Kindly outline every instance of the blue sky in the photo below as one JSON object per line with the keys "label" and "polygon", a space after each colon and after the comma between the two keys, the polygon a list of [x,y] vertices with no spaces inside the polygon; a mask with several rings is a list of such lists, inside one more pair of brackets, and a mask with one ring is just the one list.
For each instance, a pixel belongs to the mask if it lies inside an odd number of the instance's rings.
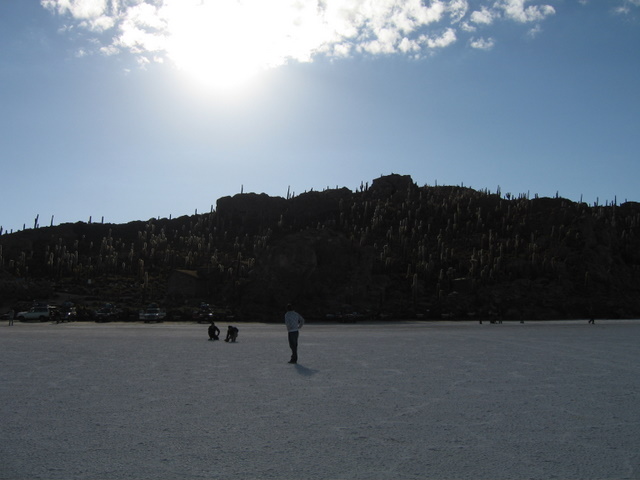
{"label": "blue sky", "polygon": [[411,175],[418,185],[461,185],[507,193],[565,197],[575,201],[640,201],[640,0],[327,0],[321,1],[257,0],[1,0],[0,7],[0,133],[1,188],[0,224],[6,232],[32,227],[37,215],[41,226],[91,220],[115,223],[207,212],[219,197],[244,191],[278,195],[345,186],[353,190],[379,176],[394,173]]}

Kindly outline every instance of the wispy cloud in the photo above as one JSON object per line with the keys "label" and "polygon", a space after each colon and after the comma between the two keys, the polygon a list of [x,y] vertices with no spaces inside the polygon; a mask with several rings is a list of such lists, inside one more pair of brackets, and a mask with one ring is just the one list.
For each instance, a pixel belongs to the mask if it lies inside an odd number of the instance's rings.
{"label": "wispy cloud", "polygon": [[[557,13],[550,0],[322,0],[303,2],[296,0],[41,0],[41,6],[62,17],[76,28],[83,29],[97,41],[92,51],[107,55],[129,52],[138,57],[141,64],[168,60],[185,69],[201,68],[210,74],[214,70],[258,70],[281,65],[291,60],[306,62],[318,55],[342,57],[358,54],[380,55],[401,54],[419,58],[464,40],[471,48],[489,50],[496,41],[487,30],[498,21],[524,25],[524,32],[540,33],[540,23]],[[622,9],[631,9],[640,5],[640,0],[618,0]],[[82,52],[89,53],[90,45],[82,45]]]}
{"label": "wispy cloud", "polygon": [[640,0],[622,0],[621,5],[617,6],[614,10],[616,13],[623,14],[629,14],[636,10],[640,10]]}

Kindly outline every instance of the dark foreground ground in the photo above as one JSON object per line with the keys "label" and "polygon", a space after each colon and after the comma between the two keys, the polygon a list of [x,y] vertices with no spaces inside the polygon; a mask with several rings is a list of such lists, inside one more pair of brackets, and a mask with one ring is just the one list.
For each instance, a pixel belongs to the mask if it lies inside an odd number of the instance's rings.
{"label": "dark foreground ground", "polygon": [[207,342],[206,324],[32,324],[0,325],[0,479],[458,479],[640,479],[640,321],[600,321],[592,326],[583,321],[491,325],[472,323],[412,323],[307,325],[301,332],[300,365],[289,365],[285,328],[278,325],[240,324],[239,343]]}

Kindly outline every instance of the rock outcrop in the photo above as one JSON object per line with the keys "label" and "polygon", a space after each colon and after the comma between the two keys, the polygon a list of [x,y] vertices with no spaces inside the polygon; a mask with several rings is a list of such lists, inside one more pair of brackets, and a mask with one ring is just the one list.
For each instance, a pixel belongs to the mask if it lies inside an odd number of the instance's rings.
{"label": "rock outcrop", "polygon": [[[633,202],[592,206],[559,198],[529,198],[452,186],[418,187],[409,176],[393,175],[381,177],[353,192],[345,188],[306,193],[285,198],[252,193],[220,198],[213,212],[174,219],[153,219],[118,225],[76,223],[0,235],[1,302],[5,305],[47,292],[43,285],[90,294],[94,298],[124,296],[135,302],[154,300],[172,307],[199,300],[223,306],[241,318],[276,320],[287,302],[294,302],[311,317],[322,318],[329,313],[358,312],[372,317],[415,318],[514,318],[639,317],[640,313],[640,205]],[[194,272],[182,285],[176,271]],[[121,285],[117,291],[108,285]]]}

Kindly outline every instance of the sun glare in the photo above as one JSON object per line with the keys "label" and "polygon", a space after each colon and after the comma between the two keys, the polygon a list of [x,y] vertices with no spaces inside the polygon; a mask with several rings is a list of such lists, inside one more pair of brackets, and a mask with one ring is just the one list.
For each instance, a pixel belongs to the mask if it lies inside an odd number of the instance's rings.
{"label": "sun glare", "polygon": [[187,2],[183,1],[171,3],[163,12],[167,23],[167,54],[179,69],[183,71],[205,86],[218,89],[233,89],[245,85],[260,72],[268,68],[284,63],[284,59],[279,56],[273,45],[273,30],[275,22],[269,17],[273,15],[267,7],[269,2],[261,2],[264,6],[256,14],[256,4],[252,4],[251,10],[242,3],[232,0],[224,0],[213,2]]}

